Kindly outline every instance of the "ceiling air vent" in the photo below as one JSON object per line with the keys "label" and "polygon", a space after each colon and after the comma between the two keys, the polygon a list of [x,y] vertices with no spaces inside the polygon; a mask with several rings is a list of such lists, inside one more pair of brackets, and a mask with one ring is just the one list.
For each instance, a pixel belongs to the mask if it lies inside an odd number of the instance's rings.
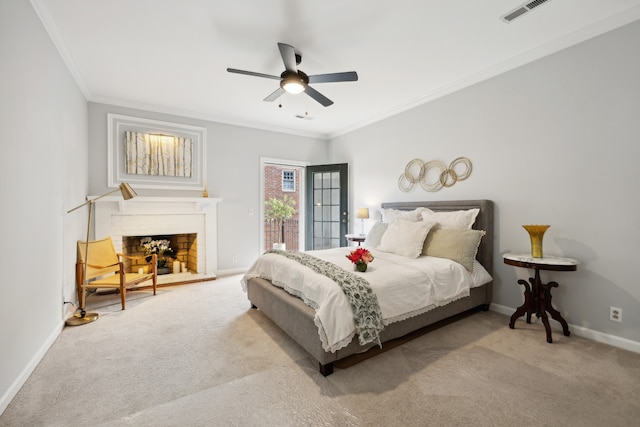
{"label": "ceiling air vent", "polygon": [[535,0],[521,5],[515,9],[500,17],[500,19],[507,23],[511,22],[517,18],[529,12],[535,8],[543,4],[548,2],[550,0]]}

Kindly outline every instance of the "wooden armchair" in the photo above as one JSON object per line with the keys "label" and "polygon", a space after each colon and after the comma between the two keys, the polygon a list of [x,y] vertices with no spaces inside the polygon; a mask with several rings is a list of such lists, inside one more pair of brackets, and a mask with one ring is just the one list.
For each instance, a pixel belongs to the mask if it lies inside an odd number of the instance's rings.
{"label": "wooden armchair", "polygon": [[[156,295],[157,277],[157,255],[153,254],[150,263],[151,272],[142,274],[138,273],[125,273],[122,258],[139,259],[146,257],[132,257],[116,253],[113,243],[110,237],[99,240],[88,242],[88,260],[85,260],[86,242],[78,240],[77,247],[76,282],[80,307],[83,311],[85,307],[87,289],[110,288],[119,290],[121,299],[122,309],[125,310],[127,290],[131,290],[135,286],[147,281],[152,280],[153,295]],[[86,261],[86,276],[88,280],[85,284],[84,271]]]}

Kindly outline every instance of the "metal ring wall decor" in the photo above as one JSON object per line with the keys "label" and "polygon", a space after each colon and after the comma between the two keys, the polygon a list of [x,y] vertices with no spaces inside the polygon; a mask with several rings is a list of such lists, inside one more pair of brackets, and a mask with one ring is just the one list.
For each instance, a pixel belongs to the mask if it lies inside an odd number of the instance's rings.
{"label": "metal ring wall decor", "polygon": [[[418,159],[414,159],[409,162],[405,168],[405,172],[400,176],[398,183],[399,187],[402,191],[407,192],[413,189],[414,185],[420,181],[424,175],[425,166],[422,160]],[[413,177],[412,168],[415,168],[415,166],[419,167],[419,171],[416,178]]]}
{"label": "metal ring wall decor", "polygon": [[[413,159],[406,165],[404,173],[399,176],[398,185],[401,191],[408,192],[414,189],[416,183],[420,183],[421,187],[426,191],[433,192],[439,191],[443,187],[452,187],[456,182],[465,180],[469,177],[472,171],[472,165],[470,159],[463,157],[458,157],[451,162],[448,167],[442,162],[438,160],[432,160],[425,163],[419,159]],[[438,178],[433,182],[427,182],[428,176],[435,176]],[[464,166],[464,170],[460,170],[460,165]],[[434,174],[429,172],[434,170]]]}

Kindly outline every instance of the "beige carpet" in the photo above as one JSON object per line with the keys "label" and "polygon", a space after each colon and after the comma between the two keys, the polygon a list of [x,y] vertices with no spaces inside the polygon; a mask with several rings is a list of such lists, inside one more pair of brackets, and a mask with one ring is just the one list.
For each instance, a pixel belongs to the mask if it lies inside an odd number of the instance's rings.
{"label": "beige carpet", "polygon": [[0,426],[336,426],[637,426],[640,418],[640,355],[577,337],[554,333],[554,344],[546,344],[543,325],[517,322],[515,331],[508,328],[508,317],[490,312],[479,312],[347,369],[337,369],[331,377],[321,377],[313,360],[248,302],[235,275],[213,281],[160,289],[155,298],[146,292],[130,293],[126,312],[121,310],[115,296],[89,297],[94,310],[102,314],[97,323],[65,329],[0,419]]}

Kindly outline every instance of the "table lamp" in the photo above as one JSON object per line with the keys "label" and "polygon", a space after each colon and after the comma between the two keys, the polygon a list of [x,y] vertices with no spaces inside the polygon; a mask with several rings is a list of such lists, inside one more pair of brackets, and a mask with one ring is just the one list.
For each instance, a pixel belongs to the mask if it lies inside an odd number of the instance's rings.
{"label": "table lamp", "polygon": [[[88,250],[93,213],[93,207],[96,201],[104,197],[120,191],[125,201],[131,199],[137,196],[136,192],[131,188],[129,184],[122,182],[118,188],[95,198],[93,198],[67,211],[68,214],[88,204],[89,208],[88,212],[87,233],[85,243],[85,252],[84,257],[85,261],[83,265],[83,280],[85,285],[87,284],[86,271],[88,259]],[[99,315],[96,313],[87,313],[84,307],[80,307],[80,311],[76,313],[64,322],[69,326],[74,326],[83,325],[97,320]]]}
{"label": "table lamp", "polygon": [[364,235],[364,219],[369,219],[369,209],[367,208],[358,208],[357,211],[356,217],[361,220],[361,235]]}

